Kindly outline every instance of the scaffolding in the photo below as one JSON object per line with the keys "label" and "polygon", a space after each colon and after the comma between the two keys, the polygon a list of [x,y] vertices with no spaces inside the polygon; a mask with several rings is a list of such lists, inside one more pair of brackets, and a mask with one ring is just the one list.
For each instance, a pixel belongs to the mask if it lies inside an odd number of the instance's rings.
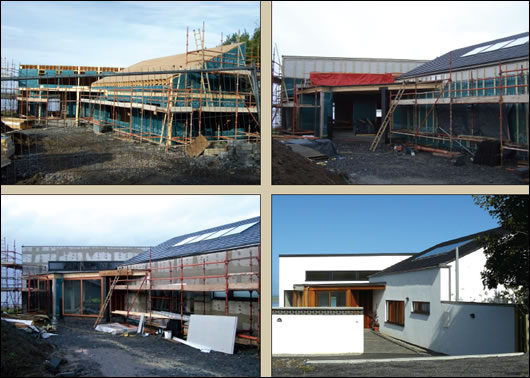
{"label": "scaffolding", "polygon": [[[522,153],[523,159],[528,160],[528,68],[508,69],[499,63],[495,75],[479,78],[473,78],[473,71],[467,71],[468,79],[455,80],[451,68],[446,78],[435,81],[421,81],[421,84],[432,84],[436,89],[428,91],[417,88],[420,83],[417,78],[412,82],[407,82],[405,92],[397,102],[397,109],[391,120],[390,137],[395,136],[406,137],[419,150],[431,151],[450,155],[463,152],[472,155],[478,143],[488,140],[499,141],[501,166],[505,149]],[[481,104],[490,104],[498,106],[498,136],[488,136],[480,135],[476,107]],[[470,134],[457,134],[454,127],[455,121],[455,109],[456,105],[467,105],[469,109],[470,127]],[[447,124],[441,124],[437,113],[440,105],[445,105],[449,107]],[[511,104],[514,108],[509,120],[506,113],[505,104]],[[396,99],[397,91],[389,93],[391,103]]]}
{"label": "scaffolding", "polygon": [[[305,79],[285,78],[282,72],[282,65],[280,61],[280,57],[276,45],[272,61],[273,90],[272,99],[273,97],[272,107],[273,109],[272,120],[277,129],[276,138],[281,137],[282,134],[290,138],[316,138],[319,134],[319,117],[321,105],[321,100],[317,95],[317,90],[312,94],[305,94],[304,90],[312,87],[310,79]],[[306,118],[310,120],[312,125],[312,130],[302,126]],[[292,126],[287,125],[286,118],[288,118]]]}
{"label": "scaffolding", "polygon": [[[176,258],[175,265],[169,260],[164,266],[154,267],[151,257],[151,248],[149,255],[149,262],[145,264],[136,264],[132,266],[123,266],[114,271],[99,272],[103,275],[117,278],[112,295],[117,292],[125,293],[125,302],[118,305],[116,300],[110,299],[110,314],[123,316],[127,319],[131,316],[139,317],[142,313],[150,322],[155,319],[178,319],[182,330],[186,319],[184,292],[202,293],[203,306],[201,311],[206,315],[206,292],[224,292],[224,315],[229,316],[230,291],[249,291],[249,327],[237,335],[239,337],[259,344],[261,317],[260,305],[261,289],[260,280],[261,250],[258,245],[256,254],[250,249],[248,256],[235,257],[230,255],[232,251],[227,250],[222,254],[223,258],[219,259],[210,259],[205,253],[201,262],[191,263],[184,263],[185,257]],[[141,292],[147,296],[145,312],[132,311],[139,297]],[[253,292],[257,293],[257,309],[258,313],[257,328],[253,327]],[[166,313],[153,310],[155,301],[164,301],[170,311]],[[238,272],[230,272],[230,264],[241,265],[248,262],[248,271]],[[224,274],[207,274],[207,268],[221,266]],[[158,291],[178,292],[177,297],[153,295]],[[248,277],[247,282],[239,282],[241,277]],[[196,274],[197,269],[203,274]],[[115,309],[121,306],[125,309]],[[218,282],[211,283],[212,279]]]}
{"label": "scaffolding", "polygon": [[[195,32],[196,49],[189,49],[189,28],[186,33],[186,53],[140,62],[128,68],[48,65],[8,65],[7,59],[2,59],[2,105],[10,103],[12,120],[2,113],[2,121],[9,127],[1,132],[8,131],[16,148],[10,169],[16,182],[18,175],[32,176],[39,173],[38,165],[74,167],[86,165],[87,146],[81,135],[83,131],[80,127],[92,129],[97,134],[108,132],[113,138],[133,142],[146,142],[159,146],[159,149],[184,151],[178,148],[189,146],[201,136],[220,146],[232,141],[260,142],[259,58],[246,53],[245,44],[241,42],[210,48],[205,47],[204,23],[201,32]],[[38,143],[46,138],[46,149]],[[31,128],[48,130],[26,130]],[[104,163],[104,157],[98,157]]]}
{"label": "scaffolding", "polygon": [[1,267],[2,271],[1,278],[1,303],[2,311],[20,311],[22,307],[21,297],[22,285],[21,273],[22,271],[22,261],[21,254],[16,251],[16,244],[14,241],[12,247],[9,246],[5,237],[2,242],[1,257]]}

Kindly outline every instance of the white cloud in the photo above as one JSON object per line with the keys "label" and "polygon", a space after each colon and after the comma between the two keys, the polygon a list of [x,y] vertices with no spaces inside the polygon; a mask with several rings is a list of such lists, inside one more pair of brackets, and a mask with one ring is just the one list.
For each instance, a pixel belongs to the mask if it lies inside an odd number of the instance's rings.
{"label": "white cloud", "polygon": [[277,44],[280,54],[289,55],[383,58],[424,59],[432,59],[454,49],[489,40],[528,31],[528,2],[481,2],[479,7],[476,2],[306,2],[273,2],[272,17],[273,43]]}
{"label": "white cloud", "polygon": [[259,196],[219,196],[199,195],[195,196],[173,195],[96,195],[92,196],[78,195],[32,195],[28,196],[4,195],[2,199],[2,234],[10,241],[16,239],[18,245],[156,245],[172,237],[260,215]]}

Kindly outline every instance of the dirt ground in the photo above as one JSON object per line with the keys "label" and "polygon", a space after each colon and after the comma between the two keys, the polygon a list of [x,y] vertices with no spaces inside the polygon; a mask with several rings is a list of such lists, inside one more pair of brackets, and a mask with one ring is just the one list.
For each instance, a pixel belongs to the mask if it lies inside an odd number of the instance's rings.
{"label": "dirt ground", "polygon": [[44,184],[135,185],[162,185],[166,184],[179,185],[255,185],[260,183],[260,173],[259,156],[256,160],[243,148],[238,148],[239,144],[221,156],[200,156],[196,158],[188,158],[182,146],[166,153],[164,149],[155,144],[135,142],[114,138],[112,133],[96,134],[88,127],[68,127],[56,125],[46,128],[36,128],[22,131],[29,137],[30,142],[23,146],[10,165],[2,169],[2,184]]}
{"label": "dirt ground", "polygon": [[294,152],[288,147],[284,145],[277,140],[273,139],[272,142],[272,185],[342,185],[348,183],[345,179],[336,173],[331,172],[325,168]]}
{"label": "dirt ground", "polygon": [[[528,184],[528,171],[521,177],[514,166],[495,167],[473,164],[470,158],[465,156],[457,161],[451,158],[435,156],[429,152],[415,152],[415,156],[402,152],[394,151],[393,146],[387,145],[380,146],[376,152],[369,151],[371,137],[337,138],[333,139],[339,155],[328,160],[325,164],[325,171],[348,178],[348,183],[375,185],[480,185],[517,185]],[[322,167],[304,158],[300,159],[280,157],[282,164],[278,164],[277,150],[273,144],[273,163],[272,168],[273,184],[279,184],[285,181],[292,184],[328,184],[332,182],[323,182],[318,179],[322,174],[306,175],[305,172],[322,172]],[[347,182],[343,179],[342,184]]]}
{"label": "dirt ground", "polygon": [[[30,376],[55,376],[44,367],[44,358],[59,357],[65,360],[59,367],[58,375],[72,373],[76,376],[114,376],[131,377],[154,376],[259,376],[260,372],[259,350],[255,347],[236,345],[234,355],[215,352],[205,353],[182,344],[170,342],[155,334],[145,337],[135,335],[126,337],[101,333],[93,330],[94,319],[66,318],[58,322],[56,335],[45,340],[31,339],[24,343],[24,348],[17,348],[21,340],[27,339],[24,331],[13,329],[8,338],[4,339],[4,324],[2,324],[2,376],[12,376],[4,373],[4,345],[7,353],[17,353],[18,362],[33,369],[21,371],[21,375]],[[12,361],[8,372],[16,371],[20,366]],[[42,350],[42,354],[36,354],[32,349]],[[29,350],[25,351],[25,346],[29,346]]]}
{"label": "dirt ground", "polygon": [[1,321],[1,377],[7,377],[20,376],[33,377],[46,376],[47,372],[44,363],[55,350],[54,346],[46,341],[24,331],[15,328],[14,324]]}

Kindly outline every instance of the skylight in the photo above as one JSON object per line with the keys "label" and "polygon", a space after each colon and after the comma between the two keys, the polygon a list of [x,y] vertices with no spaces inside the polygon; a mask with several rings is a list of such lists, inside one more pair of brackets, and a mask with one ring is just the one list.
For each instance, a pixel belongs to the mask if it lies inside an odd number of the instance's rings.
{"label": "skylight", "polygon": [[429,257],[449,252],[455,249],[456,248],[468,243],[474,239],[468,239],[466,240],[447,245],[436,248],[432,250],[427,253],[417,257],[414,259],[416,260]]}
{"label": "skylight", "polygon": [[225,234],[222,236],[227,236],[243,232],[244,231],[258,223],[259,222],[253,222],[255,223],[246,224],[236,227]]}
{"label": "skylight", "polygon": [[474,49],[462,55],[461,57],[465,57],[482,53],[489,52],[505,48],[512,47],[524,44],[529,42],[529,37],[527,36],[511,40],[505,41],[500,42],[489,45],[481,46]]}
{"label": "skylight", "polygon": [[222,236],[227,232],[234,228],[226,228],[213,233],[213,234],[205,238],[205,240],[208,240],[217,238]]}
{"label": "skylight", "polygon": [[461,56],[463,57],[467,56],[474,55],[491,46],[489,45],[485,46],[478,47],[470,51],[463,55]]}
{"label": "skylight", "polygon": [[507,45],[504,47],[511,47],[521,45],[529,42],[529,36],[525,36],[527,37],[523,37],[513,40],[515,41],[512,41]]}
{"label": "skylight", "polygon": [[173,245],[176,246],[177,246],[189,243],[192,240],[196,238],[201,235],[194,235],[196,236],[189,237]]}
{"label": "skylight", "polygon": [[502,42],[496,43],[492,45],[481,51],[481,53],[485,52],[492,51],[503,48],[505,46],[512,41],[504,41]]}

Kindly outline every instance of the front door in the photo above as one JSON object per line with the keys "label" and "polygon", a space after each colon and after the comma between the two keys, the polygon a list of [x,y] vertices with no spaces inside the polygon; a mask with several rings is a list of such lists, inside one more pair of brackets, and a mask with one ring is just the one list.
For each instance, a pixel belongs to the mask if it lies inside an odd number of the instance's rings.
{"label": "front door", "polygon": [[359,290],[358,293],[358,305],[359,307],[363,307],[364,319],[364,328],[370,328],[370,324],[372,307],[372,290]]}

